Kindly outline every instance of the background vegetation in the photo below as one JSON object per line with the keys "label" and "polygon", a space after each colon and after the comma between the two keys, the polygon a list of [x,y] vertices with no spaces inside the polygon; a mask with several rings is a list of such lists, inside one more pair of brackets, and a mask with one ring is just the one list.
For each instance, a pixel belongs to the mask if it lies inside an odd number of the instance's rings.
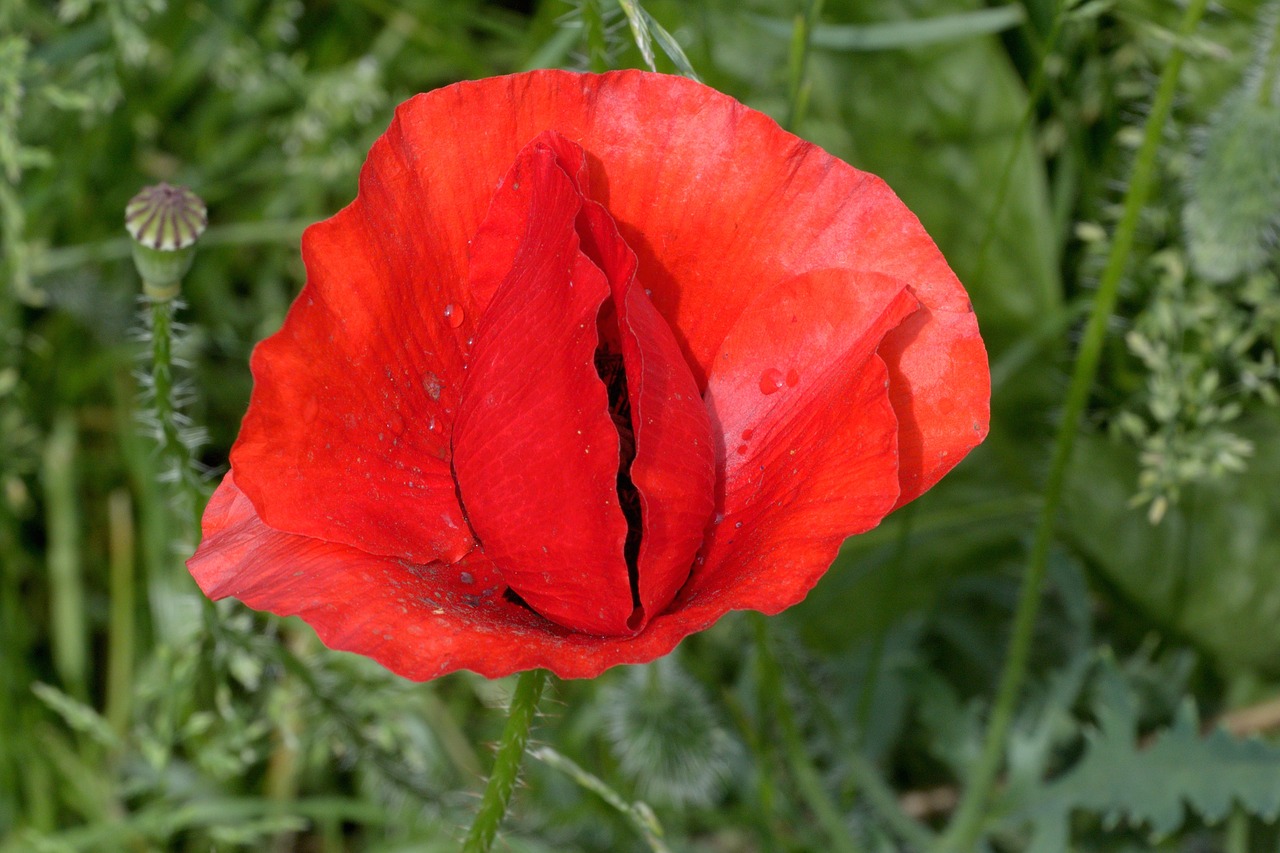
{"label": "background vegetation", "polygon": [[[1276,850],[1280,790],[1280,455],[1276,345],[1280,324],[1280,2],[1188,0],[701,0],[325,2],[290,0],[7,0],[0,16],[0,850],[451,850],[470,819],[512,684],[457,674],[426,685],[406,683],[366,660],[323,649],[306,626],[222,603],[211,623],[182,564],[194,545],[190,493],[208,489],[158,448],[148,341],[121,215],[139,187],[162,180],[192,186],[209,204],[211,223],[184,289],[178,387],[159,402],[178,405],[182,441],[212,473],[221,470],[249,396],[248,351],[276,328],[304,276],[296,245],[301,229],[351,200],[363,154],[403,98],[457,80],[546,66],[688,70],[890,183],[922,219],[970,290],[993,358],[992,437],[936,489],[847,547],[806,603],[771,621],[735,613],[661,662],[553,686],[501,845],[516,851],[892,851],[985,845],[987,850]],[[1027,666],[1004,667],[1016,609],[1031,641]]]}

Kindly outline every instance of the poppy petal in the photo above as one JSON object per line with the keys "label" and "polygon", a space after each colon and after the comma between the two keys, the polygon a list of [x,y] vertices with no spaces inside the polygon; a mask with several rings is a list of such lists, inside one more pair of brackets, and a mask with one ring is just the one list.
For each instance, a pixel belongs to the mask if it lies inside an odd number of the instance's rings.
{"label": "poppy petal", "polygon": [[[774,496],[759,494],[757,483],[773,467],[791,468],[800,451],[793,443],[806,432],[830,434],[846,423],[860,424],[864,414],[845,399],[849,387],[890,332],[918,310],[919,303],[911,289],[901,280],[878,274],[828,270],[791,278],[757,294],[756,299],[742,312],[716,354],[705,397],[724,447],[717,453],[725,492],[719,508],[726,514],[737,513],[753,503],[770,502]],[[849,497],[864,494],[866,484],[859,482],[856,489],[841,489]],[[892,501],[879,514],[888,513]]]}
{"label": "poppy petal", "polygon": [[[486,208],[471,187],[496,184],[525,140],[551,128],[584,148],[591,166],[589,196],[605,205],[639,261],[638,279],[674,332],[701,389],[723,339],[755,293],[754,285],[827,268],[881,273],[909,283],[926,311],[915,334],[900,333],[888,354],[905,449],[901,503],[918,496],[986,435],[988,415],[983,382],[988,367],[967,295],[922,225],[885,183],[785,131],[771,119],[714,90],[686,79],[631,70],[595,75],[549,70],[458,84],[413,98],[397,112],[397,129],[443,166],[431,166],[438,203],[451,205],[463,232],[474,231]],[[952,407],[944,401],[958,390],[965,405]],[[941,422],[921,419],[942,412]]]}
{"label": "poppy petal", "polygon": [[[635,257],[628,249],[624,263],[630,265],[625,276],[611,276],[626,370],[635,440],[635,455],[629,473],[641,500],[642,535],[637,562],[639,610],[633,618],[633,627],[640,627],[669,604],[688,577],[694,557],[702,544],[703,532],[714,511],[715,464],[712,431],[708,412],[670,329],[634,279]],[[613,246],[626,248],[603,207],[588,208],[598,232],[606,229],[614,234]],[[616,257],[605,262],[607,270],[620,262]]]}
{"label": "poppy petal", "polygon": [[888,334],[878,351],[888,365],[890,376],[890,398],[900,421],[899,460],[901,493],[895,508],[913,500],[933,485],[988,434],[991,388],[985,348],[973,312],[924,308]]}
{"label": "poppy petal", "polygon": [[858,416],[832,420],[822,429],[791,427],[779,437],[788,451],[749,479],[751,500],[730,511],[713,527],[693,574],[672,609],[691,616],[696,611],[718,616],[731,609],[752,609],[773,615],[799,602],[827,571],[847,536],[873,528],[893,506],[897,493],[897,417],[884,389],[889,375],[882,359],[873,353],[860,369],[841,377],[838,399]]}
{"label": "poppy petal", "polygon": [[433,243],[431,211],[423,187],[404,158],[410,147],[393,143],[390,134],[376,144],[362,177],[360,199],[331,219],[308,228],[302,240],[308,280],[278,333],[257,346],[251,364],[256,384],[231,460],[241,487],[267,522],[280,530],[342,542],[374,553],[417,560],[456,559],[474,546],[457,500],[447,448],[462,372],[463,343],[473,327],[463,277],[452,273]]}
{"label": "poppy petal", "polygon": [[[533,609],[564,626],[600,634],[626,634],[634,603],[623,549],[628,528],[618,500],[619,437],[608,413],[607,391],[596,372],[597,318],[610,293],[605,275],[580,250],[575,224],[582,200],[551,149],[535,142],[520,155],[493,202],[493,216],[510,222],[522,235],[510,272],[498,287],[479,323],[454,435],[454,464],[461,500],[487,557],[500,567],[505,580]],[[482,262],[488,247],[477,239],[471,253]],[[509,240],[499,240],[493,248],[510,252]],[[477,238],[492,231],[482,227]]]}
{"label": "poppy petal", "polygon": [[[330,644],[368,654],[408,677],[427,678],[461,667],[492,675],[543,665],[566,677],[589,677],[612,665],[651,660],[733,608],[779,611],[802,598],[833,559],[841,541],[926,489],[986,434],[989,387],[986,358],[966,294],[919,223],[883,183],[785,132],[767,117],[690,80],[634,71],[597,75],[542,71],[451,86],[408,101],[370,152],[355,203],[303,237],[308,283],[281,330],[254,355],[255,393],[229,474],[206,515],[206,540],[190,566],[210,596],[234,594],[252,606],[304,616]],[[624,615],[636,601],[621,554],[627,523],[617,507],[618,432],[609,421],[607,390],[590,368],[601,304],[621,286],[622,331],[653,338],[643,306],[630,317],[632,296],[651,292],[652,304],[713,411],[720,523],[710,524],[693,572],[666,609],[651,611],[681,571],[655,575],[653,594],[638,580],[647,626],[627,636],[595,637],[586,630],[629,631]],[[507,577],[567,611],[566,595],[608,617],[579,631],[554,623],[500,594],[503,573],[475,546],[450,478],[450,462],[472,470],[478,513],[459,469],[469,520],[510,529],[512,549],[545,540],[567,497],[593,504],[589,527],[567,525],[568,552],[618,555],[586,564],[532,559]],[[514,188],[501,182],[526,141],[550,130],[581,152],[583,166],[547,179],[570,184],[577,217],[551,203],[552,225],[500,197]],[[578,237],[595,239],[591,198],[603,204],[638,263],[634,280],[612,268],[605,252],[583,255]],[[811,354],[808,334],[773,329],[762,290],[784,300],[820,296],[836,317],[804,315],[821,344]],[[548,438],[523,444],[546,490],[498,481],[503,469],[481,450],[512,454],[525,431],[546,429]],[[460,390],[485,368],[495,374],[468,404],[488,427],[464,437],[453,432]],[[487,360],[466,353],[481,314],[515,331]],[[514,280],[536,279],[594,290],[590,298],[559,296],[562,313],[546,310],[540,288],[503,292]],[[521,375],[560,399],[548,427],[520,406]],[[612,450],[597,470],[585,466],[583,438],[563,432],[577,417]],[[633,415],[658,405],[638,391],[627,364]],[[547,253],[566,260],[562,270],[534,270]],[[780,372],[782,388],[763,395],[764,372]],[[679,490],[654,486],[655,503],[667,502]],[[681,378],[655,383],[672,399]],[[749,344],[760,358],[734,360]],[[488,439],[505,430],[511,446]],[[635,364],[649,371],[647,349]]]}
{"label": "poppy petal", "polygon": [[[604,206],[585,198],[578,225],[584,251],[605,273],[610,283],[626,374],[635,451],[628,473],[640,499],[642,530],[636,567],[638,606],[629,623],[637,631],[670,603],[688,576],[714,508],[715,465],[710,420],[694,380],[669,326],[635,280],[637,261]],[[586,184],[588,171],[582,148],[551,132],[543,137],[552,137],[562,166],[580,188]]]}
{"label": "poppy petal", "polygon": [[353,547],[277,531],[265,525],[230,473],[216,489],[204,517],[202,544],[187,565],[199,586],[213,600],[234,596],[252,608],[304,619],[328,647],[367,655],[403,677],[424,681],[463,668],[494,678],[533,667],[545,667],[565,678],[593,677],[611,665],[645,661],[669,652],[684,634],[677,630],[625,638],[590,635],[557,625],[504,596],[502,579],[494,566],[478,549],[453,565],[438,562],[422,565],[390,557],[372,555]]}
{"label": "poppy petal", "polygon": [[[724,487],[718,518],[703,553],[703,570],[695,573],[697,588],[744,587],[720,591],[736,604],[774,612],[798,601],[827,569],[842,539],[874,527],[893,507],[898,497],[898,422],[888,392],[888,370],[876,352],[887,333],[918,311],[918,300],[904,282],[882,275],[829,270],[790,279],[758,294],[726,336],[708,382],[706,397],[717,430],[726,443],[718,456]],[[750,579],[772,564],[757,580],[762,597],[752,598]]]}

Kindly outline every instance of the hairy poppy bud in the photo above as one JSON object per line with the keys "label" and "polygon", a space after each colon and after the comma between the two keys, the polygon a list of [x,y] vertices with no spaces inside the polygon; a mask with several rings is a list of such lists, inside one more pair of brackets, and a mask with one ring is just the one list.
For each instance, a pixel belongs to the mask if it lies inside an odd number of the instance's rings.
{"label": "hairy poppy bud", "polygon": [[157,301],[165,301],[177,295],[182,278],[190,268],[194,257],[194,245],[207,226],[207,210],[203,201],[188,188],[161,183],[143,189],[129,201],[125,214],[125,226],[133,240],[132,252],[136,267],[142,279],[145,296]]}

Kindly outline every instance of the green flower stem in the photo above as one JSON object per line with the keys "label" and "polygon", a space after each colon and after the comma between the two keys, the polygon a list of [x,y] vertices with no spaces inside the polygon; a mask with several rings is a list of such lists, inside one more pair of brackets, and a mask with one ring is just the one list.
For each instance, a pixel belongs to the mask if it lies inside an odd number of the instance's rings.
{"label": "green flower stem", "polygon": [[174,384],[172,350],[174,316],[179,303],[171,300],[150,300],[150,335],[152,347],[151,379],[152,383],[152,411],[159,429],[158,438],[176,473],[178,489],[184,502],[192,535],[199,537],[204,499],[204,489],[194,465],[191,451],[181,435],[183,417],[177,410],[174,398]]}
{"label": "green flower stem", "polygon": [[84,702],[88,696],[89,642],[86,630],[86,601],[80,533],[82,527],[77,464],[79,442],[76,423],[72,414],[65,411],[59,414],[45,445],[41,469],[41,477],[46,502],[46,527],[48,531],[47,560],[50,606],[51,649],[55,668],[65,692]]}
{"label": "green flower stem", "polygon": [[1010,149],[1002,170],[979,248],[974,271],[974,281],[980,281],[985,278],[987,262],[992,244],[997,232],[997,221],[1006,201],[1015,168],[1020,158],[1021,148],[1019,143],[1024,137],[1037,113],[1038,104],[1045,91],[1048,78],[1046,71],[1047,61],[1056,48],[1068,10],[1069,3],[1060,3],[1055,12],[1049,32],[1040,51],[1040,59],[1031,80],[1027,95],[1027,101],[1018,125],[1011,138]]}
{"label": "green flower stem", "polygon": [[822,827],[830,843],[830,849],[839,853],[858,853],[862,849],[850,832],[838,807],[823,785],[820,776],[808,754],[789,702],[784,693],[782,671],[769,643],[767,619],[762,614],[752,613],[759,673],[759,689],[762,696],[767,697],[781,730],[784,754],[800,794]]}
{"label": "green flower stem", "polygon": [[546,670],[536,669],[521,673],[511,702],[508,719],[499,742],[493,770],[486,786],[479,809],[462,848],[463,853],[488,853],[505,814],[515,786],[537,707],[549,677]]}
{"label": "green flower stem", "polygon": [[981,754],[967,783],[959,805],[941,844],[942,850],[965,851],[973,849],[982,832],[985,812],[1002,760],[1006,740],[1026,672],[1035,622],[1041,600],[1053,530],[1079,425],[1098,367],[1110,317],[1115,307],[1120,283],[1129,259],[1141,215],[1151,191],[1163,129],[1173,103],[1184,56],[1181,44],[1194,30],[1207,7],[1207,0],[1190,0],[1180,28],[1181,39],[1172,46],[1147,122],[1132,172],[1122,214],[1079,349],[1055,445],[1025,577],[1017,605],[1008,651]]}

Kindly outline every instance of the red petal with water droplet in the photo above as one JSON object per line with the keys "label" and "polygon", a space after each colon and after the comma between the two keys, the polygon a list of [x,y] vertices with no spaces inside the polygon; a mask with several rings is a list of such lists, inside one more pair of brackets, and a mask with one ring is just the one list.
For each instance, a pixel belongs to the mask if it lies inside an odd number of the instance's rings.
{"label": "red petal with water droplet", "polygon": [[[628,526],[618,502],[619,437],[609,416],[607,390],[596,373],[597,317],[611,294],[606,276],[580,250],[575,224],[581,207],[581,197],[549,147],[533,143],[521,154],[493,202],[494,216],[509,220],[521,236],[510,272],[496,290],[479,324],[454,434],[454,463],[461,499],[486,556],[500,567],[506,581],[534,610],[567,627],[599,634],[626,634],[633,606],[624,548]],[[487,250],[484,242],[473,242],[473,257],[483,258]],[[494,244],[503,252],[510,251],[509,240]]]}
{"label": "red petal with water droplet", "polygon": [[[875,353],[888,333],[919,310],[919,302],[904,282],[883,275],[829,270],[790,279],[760,291],[726,336],[712,366],[706,396],[717,433],[727,438],[717,458],[723,490],[720,517],[704,550],[704,573],[731,587],[766,564],[774,584],[759,580],[757,599],[743,598],[743,590],[727,593],[746,606],[774,612],[800,600],[828,567],[843,539],[876,526],[898,499],[898,421],[891,403],[885,364]],[[760,377],[776,373],[783,387],[765,394]],[[748,541],[754,551],[748,560],[742,550]]]}
{"label": "red petal with water droplet", "polygon": [[233,596],[253,608],[304,619],[329,648],[367,655],[402,676],[422,681],[465,668],[493,678],[526,669],[545,666],[565,678],[592,678],[610,666],[647,661],[669,652],[686,633],[677,622],[668,619],[662,631],[647,631],[632,637],[606,637],[572,630],[554,623],[505,597],[499,571],[477,549],[457,563],[416,564],[309,537],[287,534],[265,525],[229,473],[213,496],[205,513],[202,545],[187,565],[200,587],[212,600]]}
{"label": "red petal with water droplet", "polygon": [[827,571],[846,536],[873,528],[892,506],[897,495],[897,416],[884,390],[889,375],[880,356],[872,354],[858,369],[838,369],[830,378],[827,404],[858,410],[858,418],[834,418],[819,411],[783,425],[771,438],[776,450],[753,474],[741,473],[734,502],[710,534],[698,566],[670,610],[691,621],[734,609],[752,609],[773,615],[799,602]]}
{"label": "red petal with water droplet", "polygon": [[[433,194],[453,209],[463,231],[477,226],[488,204],[473,187],[496,184],[524,143],[550,128],[582,146],[591,162],[589,196],[605,205],[639,261],[638,279],[674,332],[702,389],[716,351],[759,285],[826,268],[882,273],[909,283],[927,311],[916,330],[899,334],[886,345],[905,456],[901,463],[901,504],[921,494],[986,436],[990,373],[967,294],[918,220],[883,181],[780,129],[770,118],[694,81],[631,70],[598,75],[542,71],[459,84],[416,97],[397,110],[397,128],[435,158]],[[965,402],[953,408],[945,401],[953,396]]]}
{"label": "red petal with water droplet", "polygon": [[251,362],[255,389],[231,458],[240,486],[266,522],[276,529],[351,545],[373,553],[415,560],[457,559],[474,546],[457,499],[449,459],[449,437],[463,372],[464,343],[474,325],[466,319],[454,329],[442,314],[446,305],[469,306],[464,258],[445,250],[450,232],[440,221],[449,217],[431,202],[412,160],[417,146],[402,139],[394,125],[375,147],[362,174],[359,200],[332,218],[307,229],[301,247],[309,278],[279,332],[257,346]]}

